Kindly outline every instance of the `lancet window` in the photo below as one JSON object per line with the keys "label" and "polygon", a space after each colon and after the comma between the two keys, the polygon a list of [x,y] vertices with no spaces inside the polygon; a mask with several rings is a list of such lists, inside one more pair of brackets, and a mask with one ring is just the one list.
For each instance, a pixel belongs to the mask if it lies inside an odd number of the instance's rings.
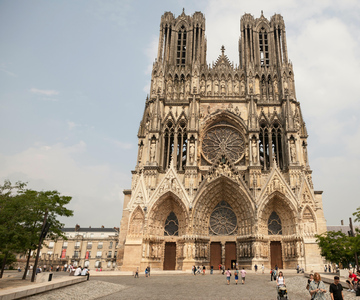
{"label": "lancet window", "polygon": [[170,212],[165,222],[164,233],[165,236],[177,236],[179,235],[178,231],[179,223],[177,218],[174,212]]}
{"label": "lancet window", "polygon": [[273,211],[270,216],[268,220],[268,234],[271,235],[282,235],[282,227],[281,220],[275,211]]}
{"label": "lancet window", "polygon": [[166,123],[164,133],[164,156],[163,154],[164,160],[164,168],[170,167],[169,166],[171,159],[171,155],[173,151],[174,147],[174,125],[172,121],[170,120]]}
{"label": "lancet window", "polygon": [[163,54],[162,56],[164,61],[168,61],[169,59],[170,50],[171,40],[171,27],[167,25],[166,25],[164,29],[163,44],[162,46]]}
{"label": "lancet window", "polygon": [[178,138],[177,145],[177,169],[179,170],[183,170],[186,163],[187,151],[187,139],[186,126],[185,121],[181,121],[177,129],[177,140]]}
{"label": "lancet window", "polygon": [[259,33],[259,37],[260,55],[260,62],[261,66],[269,66],[269,50],[268,39],[268,35],[265,29],[262,27]]}
{"label": "lancet window", "polygon": [[270,128],[263,123],[260,128],[259,143],[259,153],[260,161],[263,170],[268,170],[273,164],[274,158],[277,164],[280,169],[284,169],[283,141],[281,125],[274,123]]}
{"label": "lancet window", "polygon": [[187,34],[186,30],[184,26],[181,26],[181,27],[178,33],[177,46],[177,50],[176,65],[179,66],[185,66],[186,50],[186,42]]}

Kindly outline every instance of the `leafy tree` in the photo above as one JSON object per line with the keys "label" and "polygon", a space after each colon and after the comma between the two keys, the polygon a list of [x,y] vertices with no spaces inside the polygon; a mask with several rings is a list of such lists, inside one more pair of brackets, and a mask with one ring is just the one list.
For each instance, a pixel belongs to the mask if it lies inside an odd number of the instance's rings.
{"label": "leafy tree", "polygon": [[[12,186],[10,181],[5,181],[4,185],[0,187],[0,252],[5,254],[0,277],[1,278],[5,264],[6,256],[10,253],[28,253],[27,262],[24,272],[23,279],[26,279],[26,271],[29,265],[31,252],[40,248],[39,243],[43,244],[45,235],[53,239],[60,237],[66,238],[61,229],[64,225],[56,218],[59,216],[72,216],[73,212],[65,207],[72,199],[68,196],[61,196],[59,192],[55,191],[37,191],[28,189],[24,189],[25,184],[21,183]],[[36,270],[34,265],[34,275]],[[46,215],[46,224],[44,222]],[[46,232],[43,231],[45,226]]]}
{"label": "leafy tree", "polygon": [[352,238],[348,236],[340,231],[334,232],[336,231],[329,231],[320,235],[316,235],[318,244],[321,250],[321,255],[325,257],[329,261],[336,263],[341,263],[346,266],[354,257],[355,249]]}
{"label": "leafy tree", "polygon": [[[6,266],[10,266],[17,261],[16,257],[13,253],[9,253],[7,256],[5,263]],[[3,261],[5,257],[5,254],[0,254],[0,261]]]}
{"label": "leafy tree", "polygon": [[355,217],[354,221],[357,222],[359,222],[360,224],[360,207],[358,207],[356,211],[356,212],[353,213],[353,217],[354,215]]}

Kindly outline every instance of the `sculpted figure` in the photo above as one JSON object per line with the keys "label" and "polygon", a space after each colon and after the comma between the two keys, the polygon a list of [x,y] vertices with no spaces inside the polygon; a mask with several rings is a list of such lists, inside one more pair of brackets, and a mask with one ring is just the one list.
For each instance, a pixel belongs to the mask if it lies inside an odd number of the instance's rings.
{"label": "sculpted figure", "polygon": [[214,81],[214,94],[217,95],[219,94],[219,83],[217,79]]}
{"label": "sculpted figure", "polygon": [[195,147],[194,143],[190,143],[189,150],[189,154],[190,162],[193,163],[194,161]]}
{"label": "sculpted figure", "polygon": [[211,96],[212,87],[211,86],[212,82],[211,84],[211,80],[207,80],[206,85],[206,89],[208,97],[209,96]]}
{"label": "sculpted figure", "polygon": [[244,96],[245,94],[245,85],[244,80],[241,80],[240,84],[241,86],[241,96]]}
{"label": "sculpted figure", "polygon": [[237,95],[239,94],[239,85],[238,81],[235,81],[234,88],[234,94]]}
{"label": "sculpted figure", "polygon": [[223,79],[221,82],[221,94],[224,95],[225,93],[225,82]]}
{"label": "sculpted figure", "polygon": [[291,141],[290,148],[291,162],[296,162],[296,150],[294,141]]}
{"label": "sculpted figure", "polygon": [[185,93],[188,94],[189,94],[190,90],[190,83],[188,79],[185,84]]}
{"label": "sculpted figure", "polygon": [[278,94],[278,83],[276,79],[274,81],[274,90],[275,94]]}
{"label": "sculpted figure", "polygon": [[253,84],[252,80],[250,80],[249,85],[249,90],[250,94],[253,94]]}
{"label": "sculpted figure", "polygon": [[155,162],[156,146],[156,142],[154,139],[151,143],[150,150],[150,162]]}
{"label": "sculpted figure", "polygon": [[253,139],[252,142],[252,155],[253,163],[257,163],[257,144],[255,139]]}
{"label": "sculpted figure", "polygon": [[200,85],[200,95],[204,96],[205,94],[205,81],[203,80],[201,80]]}
{"label": "sculpted figure", "polygon": [[228,81],[228,95],[232,95],[232,82],[230,78]]}

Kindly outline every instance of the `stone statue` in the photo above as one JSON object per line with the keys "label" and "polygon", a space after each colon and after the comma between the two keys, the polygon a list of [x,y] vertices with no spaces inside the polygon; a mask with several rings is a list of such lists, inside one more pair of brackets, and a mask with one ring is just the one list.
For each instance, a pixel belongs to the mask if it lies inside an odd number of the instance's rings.
{"label": "stone statue", "polygon": [[257,148],[257,144],[255,139],[253,139],[252,142],[252,157],[253,163],[255,163],[256,165],[257,161],[257,155],[258,157]]}
{"label": "stone statue", "polygon": [[296,162],[296,150],[294,141],[291,141],[290,146],[290,150],[291,162],[294,162],[292,163]]}
{"label": "stone statue", "polygon": [[241,96],[244,96],[245,94],[245,85],[244,80],[241,80],[240,84],[241,86]]}
{"label": "stone statue", "polygon": [[207,96],[211,96],[212,86],[211,88],[212,83],[211,80],[207,80],[206,85]]}
{"label": "stone statue", "polygon": [[216,79],[214,82],[214,94],[217,95],[219,94],[219,81]]}
{"label": "stone statue", "polygon": [[150,148],[150,162],[155,162],[156,148],[156,141],[154,140],[152,140]]}
{"label": "stone statue", "polygon": [[195,147],[194,143],[190,143],[189,148],[189,153],[190,163],[193,163],[194,161]]}
{"label": "stone statue", "polygon": [[221,88],[221,94],[224,95],[225,95],[226,91],[225,86],[225,82],[223,79],[220,84]]}
{"label": "stone statue", "polygon": [[252,80],[250,80],[249,85],[249,90],[250,94],[253,94],[253,84]]}
{"label": "stone statue", "polygon": [[200,95],[203,96],[205,95],[205,81],[203,80],[201,80],[200,85]]}
{"label": "stone statue", "polygon": [[232,95],[232,82],[230,78],[228,81],[228,95]]}
{"label": "stone statue", "polygon": [[185,87],[185,93],[188,94],[190,93],[190,81],[188,80],[186,80]]}
{"label": "stone statue", "polygon": [[167,97],[171,98],[169,97],[171,97],[172,89],[172,80],[170,79],[168,79],[167,84]]}
{"label": "stone statue", "polygon": [[274,90],[275,94],[278,94],[278,83],[276,79],[274,81]]}

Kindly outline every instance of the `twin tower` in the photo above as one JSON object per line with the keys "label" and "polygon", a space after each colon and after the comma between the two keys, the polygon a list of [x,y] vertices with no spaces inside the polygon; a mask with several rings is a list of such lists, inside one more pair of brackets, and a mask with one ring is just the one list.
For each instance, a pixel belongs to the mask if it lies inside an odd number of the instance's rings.
{"label": "twin tower", "polygon": [[241,35],[239,42],[239,64],[235,67],[225,54],[224,46],[215,64],[209,65],[206,60],[207,42],[205,36],[205,16],[199,11],[190,16],[183,12],[178,18],[168,11],[161,17],[158,53],[153,65],[150,94],[146,100],[143,116],[138,131],[138,153],[135,169],[132,173],[132,188],[124,191],[124,201],[120,232],[117,264],[121,270],[143,269],[150,265],[152,269],[189,270],[194,264],[217,268],[219,264],[224,264],[226,268],[241,267],[250,268],[255,264],[267,267],[294,268],[297,264],[309,270],[321,268],[323,263],[314,235],[326,231],[326,225],[322,208],[322,192],[314,190],[307,152],[307,131],[295,91],[293,67],[288,58],[284,19],[277,13],[268,20],[262,15],[256,19],[250,14],[244,14],[240,21]]}

